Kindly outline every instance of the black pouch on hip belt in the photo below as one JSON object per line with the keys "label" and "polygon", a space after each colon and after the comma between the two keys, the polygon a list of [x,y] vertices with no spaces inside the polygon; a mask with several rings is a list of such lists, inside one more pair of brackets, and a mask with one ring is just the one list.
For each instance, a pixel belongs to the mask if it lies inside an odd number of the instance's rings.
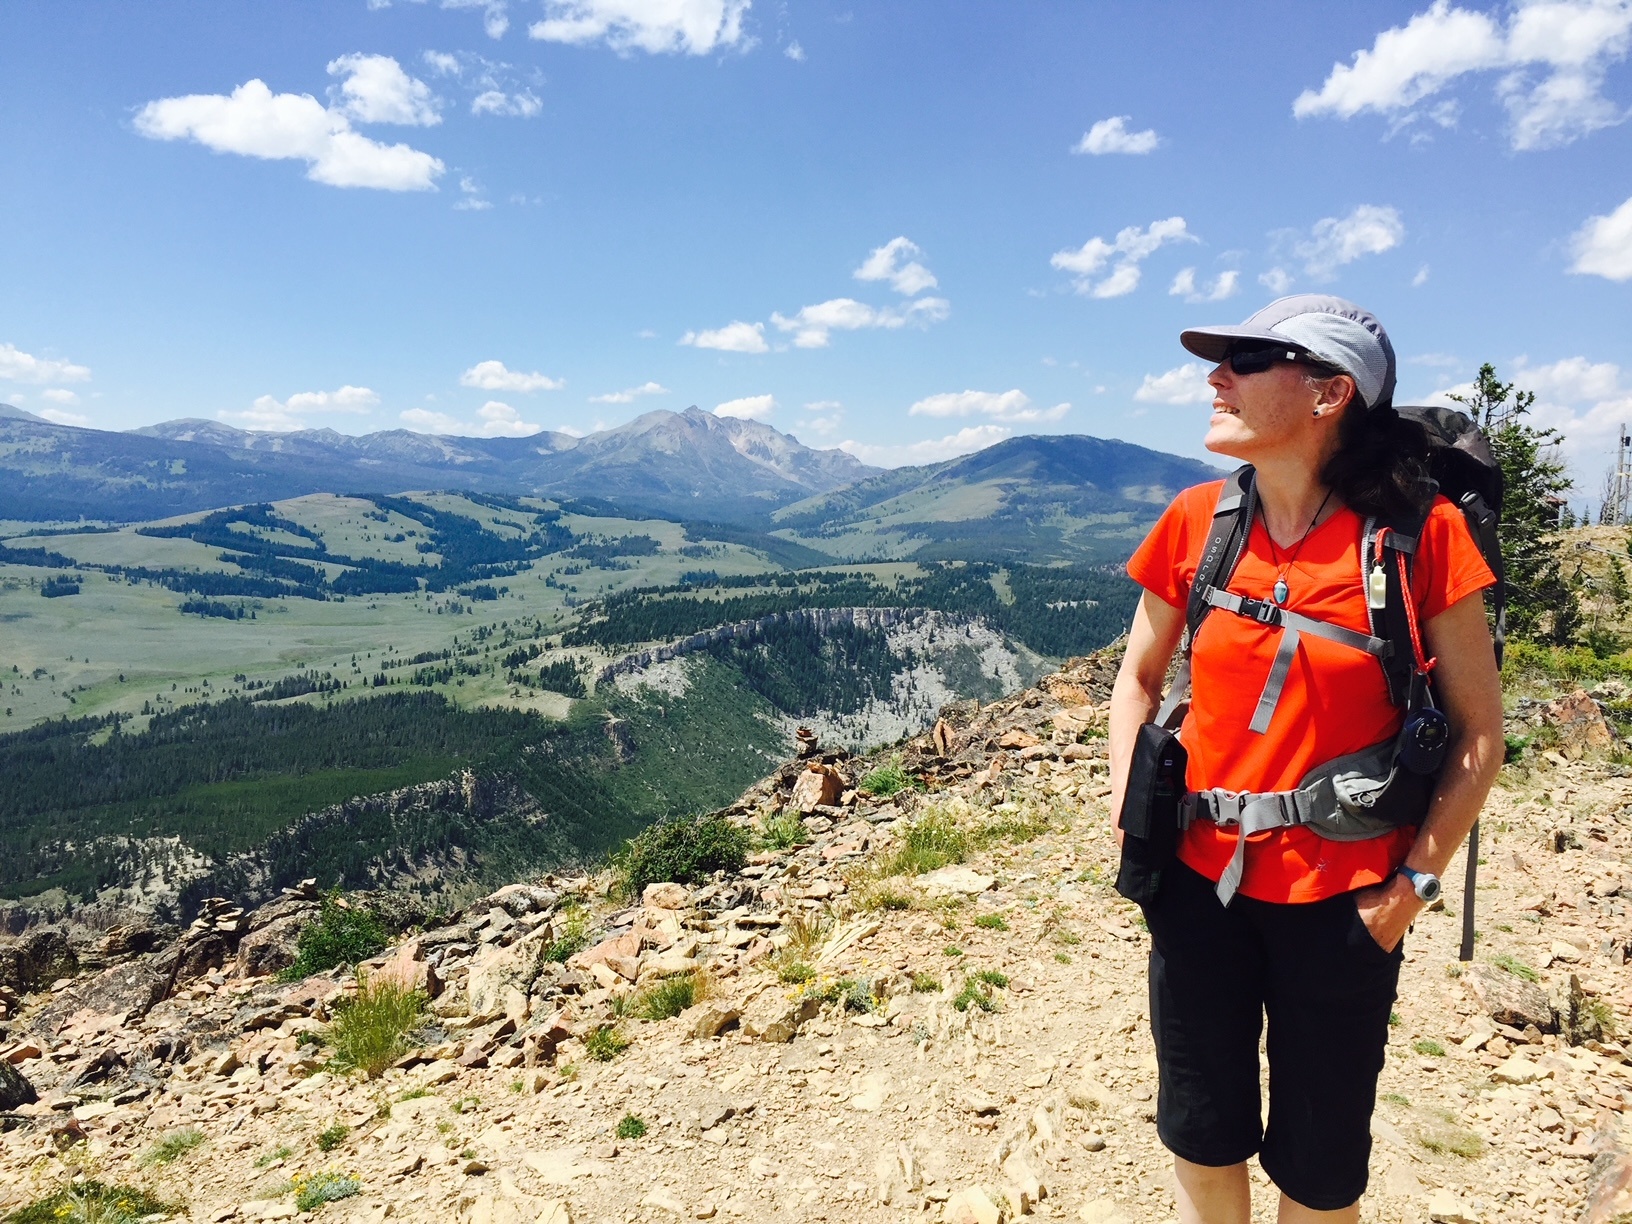
{"label": "black pouch on hip belt", "polygon": [[1155,901],[1164,871],[1175,860],[1180,831],[1180,806],[1186,791],[1187,753],[1175,733],[1154,722],[1139,727],[1125,788],[1120,823],[1123,838],[1120,864],[1115,886],[1117,893],[1144,906]]}

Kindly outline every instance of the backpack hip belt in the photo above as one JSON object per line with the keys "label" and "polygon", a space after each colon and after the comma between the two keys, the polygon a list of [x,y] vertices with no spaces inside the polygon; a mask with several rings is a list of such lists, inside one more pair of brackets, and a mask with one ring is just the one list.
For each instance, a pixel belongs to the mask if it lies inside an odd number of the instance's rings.
{"label": "backpack hip belt", "polygon": [[1293,790],[1260,793],[1234,792],[1219,788],[1186,793],[1180,807],[1181,828],[1188,828],[1196,819],[1210,819],[1222,828],[1237,829],[1235,849],[1214,891],[1226,906],[1238,890],[1244,869],[1246,838],[1252,834],[1276,828],[1304,826],[1324,838],[1336,841],[1360,841],[1387,835],[1404,826],[1421,821],[1435,780],[1412,773],[1398,764],[1398,739],[1391,738],[1354,753],[1343,755],[1311,769]]}

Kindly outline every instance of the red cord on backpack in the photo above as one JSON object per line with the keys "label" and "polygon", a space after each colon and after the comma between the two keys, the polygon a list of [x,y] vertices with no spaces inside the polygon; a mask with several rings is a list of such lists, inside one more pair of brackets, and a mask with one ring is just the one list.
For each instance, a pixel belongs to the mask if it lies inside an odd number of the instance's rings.
{"label": "red cord on backpack", "polygon": [[[1396,551],[1396,559],[1411,644],[1418,672],[1421,676],[1427,676],[1437,664],[1437,658],[1426,658],[1421,639],[1414,596],[1411,590],[1406,556],[1403,551]],[[1385,540],[1391,529],[1385,527],[1379,530],[1376,537],[1376,562],[1381,565]]]}

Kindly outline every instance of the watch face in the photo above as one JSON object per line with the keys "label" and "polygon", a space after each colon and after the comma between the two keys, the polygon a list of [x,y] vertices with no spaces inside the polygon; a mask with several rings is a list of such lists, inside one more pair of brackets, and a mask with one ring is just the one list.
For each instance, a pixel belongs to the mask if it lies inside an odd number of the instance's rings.
{"label": "watch face", "polygon": [[1441,883],[1437,877],[1429,876],[1417,882],[1416,889],[1420,898],[1426,902],[1432,902],[1438,899],[1442,890]]}

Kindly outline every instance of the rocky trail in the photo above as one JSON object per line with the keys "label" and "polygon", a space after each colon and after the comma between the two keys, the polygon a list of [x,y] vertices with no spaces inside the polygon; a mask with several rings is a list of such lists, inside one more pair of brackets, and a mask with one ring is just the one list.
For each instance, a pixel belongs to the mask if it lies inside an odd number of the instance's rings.
{"label": "rocky trail", "polygon": [[[749,790],[724,816],[760,837],[744,868],[691,886],[658,881],[632,900],[609,895],[611,876],[520,882],[400,941],[364,969],[432,995],[420,1042],[375,1079],[337,1070],[324,1036],[356,979],[347,969],[282,983],[297,931],[319,912],[315,887],[247,913],[217,901],[175,939],[129,924],[78,937],[87,971],[28,991],[0,990],[0,1209],[9,1219],[412,1220],[515,1224],[609,1221],[1011,1221],[1023,1215],[1111,1224],[1172,1220],[1169,1162],[1152,1125],[1156,1085],[1143,986],[1148,940],[1138,911],[1115,895],[1103,724],[1114,658],[1094,656],[988,707],[949,706],[931,732],[864,762],[807,742],[804,757]],[[1594,698],[1523,702],[1509,729],[1546,728],[1550,748],[1506,769],[1484,817],[1475,961],[1459,964],[1460,887],[1411,934],[1374,1127],[1373,1177],[1361,1218],[1379,1222],[1613,1221],[1632,1211],[1632,1061],[1614,1034],[1632,1027],[1632,785]],[[66,935],[34,930],[0,940],[0,974],[40,970]],[[694,1002],[668,1020],[634,1018],[665,984],[684,980]],[[125,1217],[88,1214],[86,1181],[125,1188]],[[1273,1219],[1273,1195],[1254,1164],[1257,1219]]]}

